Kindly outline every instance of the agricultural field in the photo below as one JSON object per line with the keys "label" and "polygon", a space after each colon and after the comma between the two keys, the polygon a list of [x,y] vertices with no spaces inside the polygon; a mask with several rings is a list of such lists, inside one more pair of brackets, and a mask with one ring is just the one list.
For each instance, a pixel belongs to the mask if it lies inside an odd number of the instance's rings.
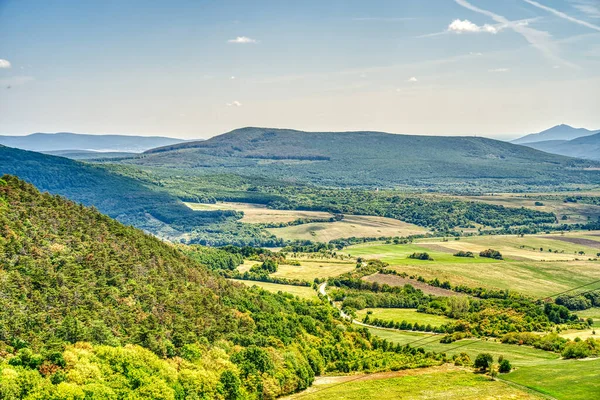
{"label": "agricultural field", "polygon": [[318,378],[315,382],[314,386],[304,392],[289,397],[286,399],[326,400],[335,399],[358,400],[373,398],[385,400],[400,399],[470,399],[474,400],[507,398],[519,400],[540,399],[544,398],[535,394],[500,381],[492,381],[488,377],[457,367],[446,365],[445,366],[378,374],[341,377],[330,377]]}
{"label": "agricultural field", "polygon": [[[564,197],[568,197],[567,193],[559,195],[547,193],[547,194],[540,193],[527,195],[517,194],[497,194],[482,196],[464,196],[458,197],[462,200],[468,200],[484,202],[484,203],[518,208],[523,207],[533,209],[540,211],[554,213],[558,218],[561,223],[587,223],[589,219],[596,220],[600,215],[600,206],[580,203],[564,202]],[[584,195],[595,196],[600,196],[600,192],[588,192]],[[550,199],[536,200],[539,197],[547,196],[552,198]],[[582,195],[585,193],[576,193],[576,195]],[[543,204],[536,206],[536,202]]]}
{"label": "agricultural field", "polygon": [[510,360],[511,364],[516,367],[538,365],[547,363],[553,360],[559,360],[559,355],[531,347],[505,344],[492,340],[466,339],[447,344],[439,343],[442,335],[373,328],[368,328],[372,333],[391,342],[395,343],[406,344],[410,343],[414,347],[422,347],[427,351],[433,351],[452,355],[465,352],[474,360],[477,354],[485,352],[493,355],[496,359],[501,355]]}
{"label": "agricultural field", "polygon": [[[598,328],[600,328],[600,308],[598,307],[592,307],[594,308],[586,309],[588,310],[577,311],[577,315],[582,318],[592,318],[594,322],[593,327]],[[600,332],[597,333],[600,335]]]}
{"label": "agricultural field", "polygon": [[[421,276],[427,279],[437,278],[441,281],[448,280],[454,285],[461,284],[519,291],[526,294],[539,297],[547,296],[600,279],[600,263],[596,255],[599,251],[595,246],[600,243],[600,236],[588,232],[563,234],[520,236],[479,236],[463,238],[459,240],[445,240],[441,238],[421,239],[412,244],[404,245],[385,244],[380,242],[368,243],[347,247],[344,253],[357,257],[380,259],[390,264],[390,268],[414,276]],[[479,257],[479,252],[490,248],[500,251],[505,259],[497,260]],[[418,260],[407,257],[416,252],[427,252],[434,260]],[[459,250],[474,252],[475,258],[457,257],[452,255]]]}
{"label": "agricultural field", "polygon": [[506,375],[501,375],[501,378],[534,389],[552,396],[557,399],[581,400],[596,399],[600,398],[600,381],[599,377],[600,365],[600,359],[585,359],[583,360],[559,360],[534,366],[524,366]]}
{"label": "agricultural field", "polygon": [[258,204],[234,202],[218,202],[214,204],[198,203],[188,203],[185,205],[194,210],[231,210],[243,212],[244,216],[240,221],[244,223],[284,223],[293,221],[299,219],[323,219],[333,217],[333,215],[327,212],[313,211],[289,210],[280,210],[270,209],[263,205]]}
{"label": "agricultural field", "polygon": [[318,300],[317,292],[310,287],[279,284],[265,282],[242,280],[234,279],[230,280],[240,283],[250,287],[257,286],[272,293],[283,292],[289,293],[304,299],[314,300]]}
{"label": "agricultural field", "polygon": [[297,266],[280,264],[277,271],[270,276],[278,277],[307,280],[312,282],[315,278],[327,278],[337,276],[355,269],[356,263],[352,261],[343,262],[327,261],[299,260],[301,265]]}
{"label": "agricultural field", "polygon": [[416,225],[389,218],[374,216],[345,215],[343,220],[332,222],[317,222],[279,228],[274,228],[268,229],[269,232],[280,238],[287,240],[308,240],[322,242],[328,242],[335,239],[353,237],[408,236],[416,234],[423,234],[427,232],[427,229]]}
{"label": "agricultural field", "polygon": [[416,322],[420,324],[430,325],[434,327],[443,325],[452,322],[453,320],[447,317],[440,315],[436,315],[423,313],[419,313],[416,309],[394,308],[367,308],[362,310],[358,310],[356,313],[359,320],[361,320],[366,316],[368,311],[373,312],[370,316],[371,319],[378,318],[387,321],[401,322],[405,321],[412,324]]}

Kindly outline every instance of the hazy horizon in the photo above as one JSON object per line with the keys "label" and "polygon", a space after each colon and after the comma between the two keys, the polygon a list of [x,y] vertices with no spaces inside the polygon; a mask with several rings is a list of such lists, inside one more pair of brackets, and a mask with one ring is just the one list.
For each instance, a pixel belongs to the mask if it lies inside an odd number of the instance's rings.
{"label": "hazy horizon", "polygon": [[376,131],[422,135],[480,136],[508,140],[563,124],[595,130],[600,128],[600,5],[591,0],[509,0],[501,2],[487,0],[383,1],[332,1],[328,2],[226,1],[217,2],[182,0],[174,4],[136,0],[121,2],[20,1],[0,1],[0,135],[23,135],[39,132],[65,132],[178,137],[182,139],[203,139],[246,126],[285,128],[309,131]]}

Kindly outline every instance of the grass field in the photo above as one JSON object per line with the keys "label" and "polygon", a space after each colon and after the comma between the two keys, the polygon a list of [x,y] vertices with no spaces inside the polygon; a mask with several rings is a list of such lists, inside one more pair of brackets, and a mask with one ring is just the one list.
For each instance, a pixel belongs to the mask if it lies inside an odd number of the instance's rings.
{"label": "grass field", "polygon": [[[495,194],[488,196],[469,196],[459,197],[463,200],[471,200],[484,202],[490,204],[501,205],[507,207],[523,207],[556,214],[561,222],[572,223],[586,223],[589,217],[594,220],[600,216],[600,206],[578,203],[566,203],[562,200],[568,195],[566,194],[551,200],[541,200],[542,206],[535,206],[537,200],[516,194]],[[599,197],[599,192],[587,194]],[[567,220],[562,220],[563,215],[567,217]]]}
{"label": "grass field", "polygon": [[324,400],[338,399],[353,400],[376,399],[386,400],[399,399],[459,399],[463,400],[496,399],[514,399],[521,400],[542,398],[536,395],[499,381],[491,381],[487,376],[448,366],[422,369],[385,374],[379,374],[350,377],[345,380],[324,379],[322,384],[318,380],[313,387],[302,393],[288,398],[289,399]]}
{"label": "grass field", "polygon": [[480,353],[486,352],[492,354],[496,359],[501,355],[510,360],[511,364],[515,366],[540,365],[559,358],[558,354],[548,352],[525,346],[509,345],[494,341],[488,341],[473,339],[467,339],[448,344],[438,343],[442,336],[415,332],[396,331],[373,328],[368,328],[372,333],[378,336],[394,343],[406,344],[413,342],[410,346],[417,347],[422,347],[428,351],[433,351],[453,355],[463,352],[468,353],[472,360]]}
{"label": "grass field", "polygon": [[342,221],[319,223],[311,223],[281,228],[268,229],[268,231],[278,237],[288,240],[309,240],[323,242],[328,242],[335,239],[353,237],[405,236],[426,233],[426,229],[421,227],[394,219],[374,216],[363,216],[345,215]]}
{"label": "grass field", "polygon": [[341,262],[310,260],[299,260],[301,265],[300,266],[284,265],[280,264],[278,267],[278,271],[272,274],[272,276],[290,278],[294,278],[312,281],[316,278],[325,278],[337,276],[355,269],[356,265],[354,261]]}
{"label": "grass field", "polygon": [[236,282],[241,283],[247,286],[257,286],[266,290],[270,292],[276,293],[280,291],[290,293],[304,299],[318,299],[317,292],[310,287],[287,285],[264,282],[242,280],[234,279],[230,280]]}
{"label": "grass field", "polygon": [[227,202],[219,202],[215,204],[195,203],[184,203],[193,210],[229,210],[242,211],[245,215],[240,221],[246,223],[271,223],[290,222],[300,218],[315,219],[331,218],[333,215],[327,212],[290,210],[278,210],[270,209],[263,205],[247,203]]}
{"label": "grass field", "polygon": [[[581,318],[592,318],[594,322],[593,327],[600,328],[600,307],[594,307],[589,309],[580,311],[576,311],[576,314]],[[597,333],[600,335],[600,332]]]}
{"label": "grass field", "polygon": [[506,380],[514,382],[535,389],[559,399],[577,400],[600,399],[600,359],[591,359],[589,360],[561,360],[535,366],[525,366],[501,377]]}
{"label": "grass field", "polygon": [[391,320],[395,322],[400,322],[405,321],[410,323],[429,324],[434,327],[443,325],[454,321],[448,317],[417,312],[416,309],[388,308],[368,308],[357,311],[358,320],[362,320],[367,315],[367,311],[372,311],[371,319],[376,318],[382,319],[387,321]]}
{"label": "grass field", "polygon": [[[600,279],[600,261],[587,260],[591,256],[595,257],[598,250],[588,246],[600,243],[600,237],[589,233],[578,234],[526,236],[489,236],[462,238],[462,240],[422,239],[413,244],[405,245],[384,244],[380,242],[360,244],[346,248],[344,252],[356,257],[377,258],[389,263],[392,269],[415,276],[422,276],[428,279],[448,280],[453,284],[461,284],[513,290],[539,297],[547,296]],[[479,251],[490,248],[498,250],[504,255],[505,260],[494,260],[478,257]],[[414,260],[407,257],[414,252],[427,252],[435,260],[431,261]],[[475,258],[454,257],[452,254],[458,250],[471,251],[476,254]],[[584,242],[587,246],[578,243],[580,239],[596,240],[592,242]],[[548,249],[564,251],[564,253],[548,252]],[[587,254],[583,256],[574,253],[583,251]],[[558,238],[573,240],[577,243],[561,240]]]}

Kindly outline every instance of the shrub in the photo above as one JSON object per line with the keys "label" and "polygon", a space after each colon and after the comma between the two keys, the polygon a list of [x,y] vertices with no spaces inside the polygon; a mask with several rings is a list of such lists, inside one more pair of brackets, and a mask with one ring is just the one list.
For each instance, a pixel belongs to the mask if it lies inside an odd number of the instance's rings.
{"label": "shrub", "polygon": [[480,370],[485,371],[489,368],[490,368],[493,362],[493,358],[491,354],[487,353],[482,353],[478,354],[475,360],[474,365],[475,368],[479,368]]}
{"label": "shrub", "polygon": [[504,259],[503,258],[500,252],[496,250],[490,249],[488,249],[481,252],[480,253],[480,257],[490,258],[500,260]]}
{"label": "shrub", "polygon": [[500,361],[499,368],[499,372],[502,373],[507,373],[511,371],[512,369],[512,367],[508,359],[503,359]]}
{"label": "shrub", "polygon": [[425,260],[429,260],[433,261],[433,258],[427,253],[426,252],[420,253],[415,252],[408,257],[412,259]]}
{"label": "shrub", "polygon": [[461,257],[474,258],[474,254],[472,252],[468,251],[463,251],[461,250],[454,254],[454,256],[459,257]]}

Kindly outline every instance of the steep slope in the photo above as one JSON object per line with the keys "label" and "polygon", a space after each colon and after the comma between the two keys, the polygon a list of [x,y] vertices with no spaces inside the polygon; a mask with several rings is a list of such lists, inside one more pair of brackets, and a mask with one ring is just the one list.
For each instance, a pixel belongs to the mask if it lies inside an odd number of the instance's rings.
{"label": "steep slope", "polygon": [[[400,369],[439,364],[442,357],[399,346],[395,348],[371,336],[366,329],[358,332],[338,318],[333,307],[322,301],[307,302],[285,294],[273,294],[228,283],[174,247],[131,227],[127,227],[97,212],[57,196],[42,194],[31,185],[6,174],[0,180],[0,399],[243,399],[273,398],[304,389],[322,372],[346,372],[367,369]],[[213,250],[204,262],[217,268],[220,259],[232,256],[221,250]]]}
{"label": "steep slope", "polygon": [[560,140],[572,140],[581,137],[591,135],[600,131],[593,131],[583,128],[574,128],[568,125],[562,124],[553,127],[541,132],[527,135],[512,141],[512,143],[519,144],[523,144],[536,142]]}
{"label": "steep slope", "polygon": [[64,158],[0,146],[0,174],[12,174],[32,183],[41,190],[60,195],[89,206],[93,205],[102,212],[125,223],[141,228],[168,238],[176,239],[185,232],[211,225],[214,232],[218,232],[219,228],[212,226],[229,220],[234,221],[241,217],[237,212],[225,210],[205,211],[199,212],[191,210],[176,198],[160,190],[155,186],[145,185],[137,180],[122,176],[103,167],[79,162]]}
{"label": "steep slope", "polygon": [[596,164],[585,161],[548,154],[522,146],[479,137],[441,137],[387,134],[379,132],[305,132],[290,130],[262,128],[243,128],[200,142],[190,142],[150,150],[138,157],[121,161],[127,163],[159,167],[186,168],[226,172],[230,171],[281,178],[294,178],[330,186],[391,186],[404,184],[422,186],[469,181],[499,181],[516,182],[521,185],[538,184],[581,183],[592,181],[598,177],[598,172],[585,171],[586,167]]}
{"label": "steep slope", "polygon": [[582,158],[600,161],[600,133],[590,135],[581,137],[571,140],[558,140],[530,143],[526,143],[523,145],[547,152],[566,156]]}
{"label": "steep slope", "polygon": [[183,142],[183,140],[179,139],[164,137],[153,137],[118,135],[94,135],[63,132],[57,133],[36,133],[25,136],[0,136],[0,144],[11,147],[35,151],[80,150],[112,151],[115,152],[139,152],[156,147],[168,145]]}

